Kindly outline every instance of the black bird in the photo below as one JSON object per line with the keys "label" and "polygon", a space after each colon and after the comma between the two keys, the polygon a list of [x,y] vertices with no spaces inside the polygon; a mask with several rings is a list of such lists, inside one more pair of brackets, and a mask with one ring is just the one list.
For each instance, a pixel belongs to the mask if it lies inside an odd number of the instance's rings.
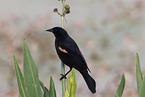
{"label": "black bird", "polygon": [[84,79],[87,84],[88,87],[92,93],[96,93],[96,83],[94,79],[88,74],[88,70],[90,73],[90,71],[84,58],[79,48],[75,42],[68,34],[63,28],[59,27],[55,27],[47,30],[46,31],[52,32],[55,36],[55,47],[58,55],[62,62],[66,65],[70,67],[70,69],[65,75],[61,75],[63,76],[59,79],[62,80],[64,78],[66,78],[66,76],[72,69],[73,68],[77,69],[82,75]]}

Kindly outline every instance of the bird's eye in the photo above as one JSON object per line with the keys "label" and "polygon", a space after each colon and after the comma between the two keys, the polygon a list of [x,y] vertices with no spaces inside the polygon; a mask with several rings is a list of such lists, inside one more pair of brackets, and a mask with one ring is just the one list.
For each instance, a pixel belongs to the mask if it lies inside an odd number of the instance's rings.
{"label": "bird's eye", "polygon": [[55,32],[59,31],[57,30],[59,29],[54,29]]}

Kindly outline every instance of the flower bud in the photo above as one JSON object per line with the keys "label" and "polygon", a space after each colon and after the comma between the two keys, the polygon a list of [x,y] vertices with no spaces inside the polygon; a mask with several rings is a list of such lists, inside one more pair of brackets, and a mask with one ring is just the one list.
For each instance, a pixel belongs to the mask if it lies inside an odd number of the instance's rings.
{"label": "flower bud", "polygon": [[56,8],[52,11],[54,12],[58,12],[58,9]]}
{"label": "flower bud", "polygon": [[66,11],[67,10],[71,9],[70,8],[70,7],[67,3],[65,6]]}
{"label": "flower bud", "polygon": [[70,10],[66,10],[66,14],[69,14],[70,12]]}

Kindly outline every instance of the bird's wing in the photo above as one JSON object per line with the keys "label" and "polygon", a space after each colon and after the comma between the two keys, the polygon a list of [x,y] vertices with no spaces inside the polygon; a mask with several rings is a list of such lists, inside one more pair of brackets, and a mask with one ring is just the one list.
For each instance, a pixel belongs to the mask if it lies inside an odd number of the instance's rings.
{"label": "bird's wing", "polygon": [[71,58],[72,60],[71,59],[71,64],[78,65],[76,66],[80,69],[88,69],[90,71],[88,67],[87,68],[87,64],[79,48],[73,39],[70,38],[69,40],[65,41],[65,44],[64,42],[59,44],[58,47],[60,51],[64,53],[68,56],[70,57],[68,58],[64,58],[66,59],[64,60],[70,61],[70,59],[69,58]]}

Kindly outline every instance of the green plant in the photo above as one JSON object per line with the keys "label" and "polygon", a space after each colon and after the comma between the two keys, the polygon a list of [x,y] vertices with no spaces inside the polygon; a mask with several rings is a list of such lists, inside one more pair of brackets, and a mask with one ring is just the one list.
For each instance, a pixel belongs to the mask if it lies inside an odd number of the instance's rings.
{"label": "green plant", "polygon": [[[67,3],[65,6],[65,0],[59,0],[57,1],[62,1],[62,13],[58,12],[58,9],[56,8],[52,11],[57,13],[58,13],[58,14],[61,18],[61,25],[63,29],[64,27],[64,23],[65,15],[70,13],[70,7]],[[66,89],[66,83],[65,79],[62,79],[62,97],[64,97]],[[61,62],[61,74],[63,74],[64,76],[65,72],[65,66],[63,62]]]}
{"label": "green plant", "polygon": [[74,69],[72,69],[72,71],[68,80],[67,84],[66,93],[65,91],[65,96],[63,97],[75,97],[75,94],[77,85],[75,76]]}
{"label": "green plant", "polygon": [[15,68],[17,79],[19,89],[20,95],[22,97],[42,97],[42,93],[39,82],[38,71],[36,66],[34,62],[27,46],[26,42],[24,40],[23,45],[23,60],[24,60],[23,62],[24,66],[23,64],[24,72],[24,77],[22,74],[22,72],[21,72],[16,59],[14,56],[14,62]]}
{"label": "green plant", "polygon": [[[45,87],[43,83],[39,80],[38,74],[38,70],[34,61],[32,57],[28,47],[25,40],[24,39],[23,46],[23,56],[24,60],[23,60],[24,76],[23,75],[20,69],[17,61],[14,55],[14,57],[13,57],[15,69],[17,80],[19,91],[19,93],[20,97],[56,97],[55,85],[53,80],[51,76],[50,79],[50,86],[49,90]],[[72,70],[69,78],[67,84],[67,88],[65,93],[65,97],[74,97],[76,89],[76,82],[74,70]],[[41,91],[41,87],[43,89]],[[43,90],[43,93],[42,95],[42,91]]]}
{"label": "green plant", "polygon": [[[51,76],[50,79],[50,86],[49,90],[45,87],[43,83],[39,80],[37,67],[36,66],[31,55],[28,47],[24,39],[23,45],[23,49],[24,65],[23,63],[24,71],[24,76],[23,76],[21,71],[19,67],[16,59],[14,55],[14,59],[15,71],[16,72],[18,87],[19,89],[20,97],[42,97],[42,93],[41,89],[42,88],[42,89],[44,93],[43,97],[56,97],[56,94],[54,82]],[[62,81],[62,97],[73,97],[75,96],[76,86],[76,82],[74,70],[73,69],[70,75],[69,79],[67,83],[67,90],[66,87],[66,83],[64,78]],[[64,21],[65,15],[70,13],[70,9],[69,5],[65,4],[65,0],[61,0],[62,2],[62,14],[59,13],[57,8],[54,9],[54,12],[57,12],[61,17],[61,26],[64,27]],[[64,74],[65,74],[65,67],[63,63],[61,61],[61,73]],[[40,89],[40,85],[41,87]]]}
{"label": "green plant", "polygon": [[[144,74],[144,78],[141,71],[139,57],[137,53],[136,55],[136,73],[137,87],[139,97],[145,97],[145,76]],[[125,78],[123,73],[122,78],[120,84],[118,87],[118,88],[115,94],[115,97],[121,97],[124,89],[125,83]]]}
{"label": "green plant", "polygon": [[[23,67],[24,71],[22,75],[22,73],[19,66],[15,56],[13,57],[15,69],[17,80],[19,91],[19,97],[54,97],[58,96],[56,94],[55,85],[53,80],[51,76],[50,79],[50,86],[49,90],[39,79],[38,72],[38,70],[34,61],[32,57],[26,42],[24,39],[23,46],[23,60],[24,58]],[[77,85],[75,76],[74,69],[72,69],[70,76],[67,83],[67,88],[66,85],[65,79],[62,80],[62,97],[75,97],[76,89]],[[137,53],[136,55],[136,72],[137,88],[139,96],[140,97],[145,97],[145,74],[143,77],[140,66],[139,57]],[[65,0],[61,0],[62,2],[62,13],[59,13],[57,8],[54,9],[54,12],[58,13],[59,16],[61,16],[61,25],[64,29],[64,23],[65,15],[70,13],[70,9],[69,5],[65,4]],[[123,93],[125,85],[125,77],[123,73],[122,76],[121,81],[118,87],[114,96],[117,97],[121,97]],[[61,73],[64,74],[65,74],[65,67],[63,63],[61,61]]]}
{"label": "green plant", "polygon": [[139,97],[145,97],[145,76],[144,74],[144,78],[141,71],[139,57],[137,53],[136,55],[136,74],[137,86]]}
{"label": "green plant", "polygon": [[115,97],[121,97],[122,96],[125,84],[125,77],[123,73],[121,80],[121,81],[115,94]]}
{"label": "green plant", "polygon": [[17,78],[18,86],[20,94],[21,97],[42,97],[42,92],[40,86],[39,80],[37,67],[36,66],[33,60],[29,50],[25,41],[24,39],[23,46],[23,65],[24,71],[23,69],[24,73],[24,76],[23,76],[21,71],[18,65],[16,58],[14,56],[14,62],[16,74]]}

